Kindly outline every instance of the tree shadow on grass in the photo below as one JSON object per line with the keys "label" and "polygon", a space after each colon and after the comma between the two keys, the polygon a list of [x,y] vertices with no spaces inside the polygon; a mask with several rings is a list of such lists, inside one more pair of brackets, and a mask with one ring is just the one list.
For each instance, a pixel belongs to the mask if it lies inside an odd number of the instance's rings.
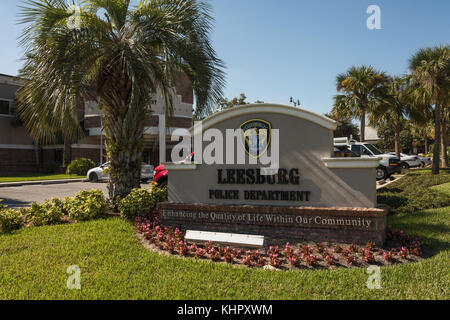
{"label": "tree shadow on grass", "polygon": [[407,204],[408,200],[408,198],[394,195],[378,195],[377,198],[377,203],[380,205],[386,205],[393,209],[396,209],[402,206]]}
{"label": "tree shadow on grass", "polygon": [[390,189],[388,188],[384,188],[386,189],[382,189],[378,191],[378,194],[389,193],[400,193],[404,192],[404,190],[399,188],[394,188]]}

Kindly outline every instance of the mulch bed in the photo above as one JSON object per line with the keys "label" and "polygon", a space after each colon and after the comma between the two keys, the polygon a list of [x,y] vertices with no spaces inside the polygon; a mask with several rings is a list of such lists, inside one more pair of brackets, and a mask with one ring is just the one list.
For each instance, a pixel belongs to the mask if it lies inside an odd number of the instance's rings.
{"label": "mulch bed", "polygon": [[[382,248],[376,247],[374,243],[369,242],[366,246],[329,242],[317,243],[313,242],[287,243],[278,246],[274,244],[265,250],[254,250],[243,248],[220,247],[211,243],[197,244],[185,242],[183,233],[177,229],[167,228],[161,225],[157,217],[152,219],[140,218],[136,219],[135,224],[138,236],[145,248],[161,254],[201,260],[208,260],[218,263],[226,263],[238,266],[276,270],[309,269],[366,268],[373,265],[386,266],[407,263],[417,262],[428,256],[428,251],[421,248],[420,239],[411,239],[402,231],[388,228],[387,233],[388,239]],[[276,244],[281,244],[279,239]]]}

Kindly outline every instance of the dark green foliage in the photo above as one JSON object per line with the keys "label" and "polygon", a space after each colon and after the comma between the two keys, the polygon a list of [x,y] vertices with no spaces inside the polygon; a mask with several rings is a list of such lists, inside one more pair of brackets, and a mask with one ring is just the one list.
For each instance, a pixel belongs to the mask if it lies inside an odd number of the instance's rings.
{"label": "dark green foliage", "polygon": [[79,158],[74,160],[68,165],[66,174],[72,174],[81,176],[85,176],[89,170],[95,167],[96,166],[94,162],[92,160],[83,158]]}
{"label": "dark green foliage", "polygon": [[330,114],[325,114],[326,117],[330,118],[339,122],[339,124],[334,132],[334,137],[337,138],[345,137],[349,138],[351,137],[356,140],[359,141],[360,137],[359,134],[359,130],[357,126],[358,125],[353,124],[351,120],[337,117]]}
{"label": "dark green foliage", "polygon": [[62,172],[62,164],[58,162],[50,162],[44,164],[39,168],[39,172],[41,173],[48,174],[55,174],[60,173],[61,170]]}
{"label": "dark green foliage", "polygon": [[[377,131],[378,135],[380,139],[377,143],[378,147],[382,150],[387,152],[390,151],[395,151],[395,143],[394,136],[395,138],[394,126],[390,125],[384,125],[378,126]],[[410,126],[404,126],[400,132],[400,151],[409,154],[411,151],[413,140],[413,136],[409,127]]]}

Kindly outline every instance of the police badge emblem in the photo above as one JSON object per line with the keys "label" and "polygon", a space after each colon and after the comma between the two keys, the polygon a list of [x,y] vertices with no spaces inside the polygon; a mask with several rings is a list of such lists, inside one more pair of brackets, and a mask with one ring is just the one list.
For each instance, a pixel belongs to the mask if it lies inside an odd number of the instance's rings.
{"label": "police badge emblem", "polygon": [[247,153],[252,157],[257,159],[266,153],[271,141],[271,124],[267,121],[256,119],[247,121],[240,126],[240,137],[241,143]]}

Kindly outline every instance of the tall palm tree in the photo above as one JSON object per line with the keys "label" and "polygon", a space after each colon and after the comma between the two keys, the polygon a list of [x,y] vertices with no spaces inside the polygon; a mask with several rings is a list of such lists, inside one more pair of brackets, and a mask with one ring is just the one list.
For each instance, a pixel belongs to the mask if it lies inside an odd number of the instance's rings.
{"label": "tall palm tree", "polygon": [[426,91],[430,99],[430,103],[435,105],[434,111],[435,139],[433,155],[433,174],[439,174],[439,158],[441,147],[441,121],[442,107],[441,103],[448,92],[450,80],[450,46],[438,46],[431,48],[420,49],[410,60],[409,67],[412,73],[414,81]]}
{"label": "tall palm tree", "polygon": [[365,141],[365,136],[366,116],[369,112],[375,98],[380,95],[384,85],[389,77],[383,72],[375,70],[372,66],[362,66],[360,67],[351,67],[346,73],[340,74],[336,77],[337,91],[343,93],[334,97],[334,105],[332,113],[339,117],[356,119],[360,119],[360,138],[362,142]]}
{"label": "tall palm tree", "polygon": [[[27,0],[21,10],[21,22],[28,25],[20,40],[27,50],[27,56],[35,67],[29,77],[45,84],[41,89],[50,102],[63,97],[79,97],[96,100],[103,114],[107,154],[111,163],[109,189],[110,198],[115,201],[127,195],[133,188],[140,187],[140,173],[145,121],[151,113],[150,102],[159,93],[163,98],[167,115],[173,113],[172,101],[176,80],[180,73],[184,73],[192,82],[196,98],[197,114],[210,110],[222,95],[224,80],[223,63],[216,55],[209,38],[213,20],[210,14],[210,5],[194,0],[141,0],[137,6],[132,6],[129,0],[88,0],[81,2],[81,6],[74,9],[64,0]],[[71,104],[62,104],[64,108]]]}
{"label": "tall palm tree", "polygon": [[449,165],[448,152],[447,154],[448,144],[448,131],[450,120],[450,89],[443,93],[441,111],[441,128],[442,132],[441,137],[441,161],[443,167],[448,167]]}
{"label": "tall palm tree", "polygon": [[434,115],[430,107],[426,111],[411,117],[412,122],[413,126],[411,126],[411,132],[413,137],[424,141],[424,153],[427,154],[429,153],[429,140],[434,139]]}
{"label": "tall palm tree", "polygon": [[400,133],[411,112],[411,101],[409,93],[409,85],[410,81],[408,76],[404,77],[396,77],[390,78],[386,84],[385,94],[380,96],[375,99],[369,118],[371,123],[375,126],[380,123],[387,125],[392,125],[394,129],[395,153],[400,159]]}

